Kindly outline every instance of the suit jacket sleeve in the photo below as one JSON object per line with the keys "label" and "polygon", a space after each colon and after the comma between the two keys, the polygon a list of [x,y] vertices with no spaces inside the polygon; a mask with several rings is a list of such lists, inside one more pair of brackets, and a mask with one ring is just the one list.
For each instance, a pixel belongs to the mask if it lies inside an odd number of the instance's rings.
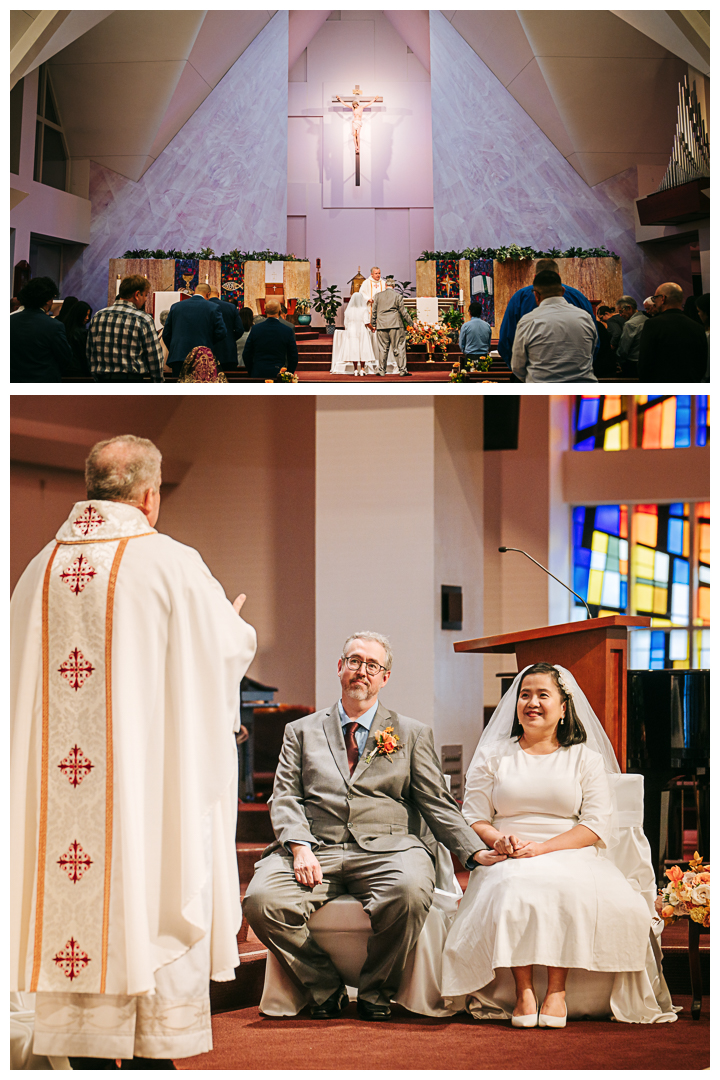
{"label": "suit jacket sleeve", "polygon": [[172,338],[173,309],[171,305],[162,333],[162,339],[166,346],[169,348]]}
{"label": "suit jacket sleeve", "polygon": [[285,729],[283,743],[276,772],[270,811],[271,821],[278,843],[284,847],[291,842],[303,842],[315,847],[318,842],[311,833],[304,806],[304,790],[302,778],[302,748],[299,737],[292,726],[288,725]]}
{"label": "suit jacket sleeve", "polygon": [[411,325],[413,321],[406,308],[402,297],[398,297],[398,303],[397,305],[405,326]]}
{"label": "suit jacket sleeve", "polygon": [[244,334],[244,327],[240,315],[239,309],[235,308],[234,324],[233,327],[234,335],[236,342]]}
{"label": "suit jacket sleeve", "polygon": [[654,328],[652,319],[647,319],[640,336],[638,377],[642,380],[653,380],[652,360],[653,356],[653,338]]}
{"label": "suit jacket sleeve", "polygon": [[298,364],[299,358],[295,333],[291,326],[289,330],[287,349],[287,360],[286,365],[289,371],[294,372]]}
{"label": "suit jacket sleeve", "polygon": [[212,326],[213,341],[217,343],[225,339],[227,335],[227,331],[219,305],[212,304],[213,314],[213,328]]}
{"label": "suit jacket sleeve", "polygon": [[435,750],[431,730],[427,727],[419,735],[413,748],[411,759],[411,793],[414,801],[435,838],[457,855],[464,866],[468,859],[483,846],[476,834],[465,822],[457,804],[447,788]]}
{"label": "suit jacket sleeve", "polygon": [[372,304],[371,317],[371,322],[373,326],[376,326],[378,307],[378,299],[381,294],[382,293],[378,293],[374,299]]}
{"label": "suit jacket sleeve", "polygon": [[498,350],[501,357],[507,365],[511,367],[514,341],[519,318],[520,302],[515,293],[511,298],[507,306],[500,329],[498,345]]}
{"label": "suit jacket sleeve", "polygon": [[253,363],[256,339],[255,328],[252,327],[244,346],[243,357],[243,361],[248,372],[252,376]]}

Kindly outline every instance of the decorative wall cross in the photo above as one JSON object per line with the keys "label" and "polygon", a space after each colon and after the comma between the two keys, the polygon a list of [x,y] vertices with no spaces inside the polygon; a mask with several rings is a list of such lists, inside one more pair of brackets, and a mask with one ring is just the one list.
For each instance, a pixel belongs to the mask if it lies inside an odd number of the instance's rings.
{"label": "decorative wall cross", "polygon": [[344,100],[340,95],[336,95],[336,100],[352,111],[352,132],[355,150],[355,186],[360,186],[360,151],[359,136],[362,125],[362,114],[364,109],[377,102],[383,102],[383,96],[362,97],[359,85],[356,85],[351,96],[353,101]]}

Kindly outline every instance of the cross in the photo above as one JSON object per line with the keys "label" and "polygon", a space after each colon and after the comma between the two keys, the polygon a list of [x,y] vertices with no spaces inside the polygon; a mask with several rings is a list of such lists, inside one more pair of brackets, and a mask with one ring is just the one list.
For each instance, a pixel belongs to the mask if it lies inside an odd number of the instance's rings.
{"label": "cross", "polygon": [[449,273],[446,277],[440,280],[440,284],[445,287],[445,295],[449,297],[450,295],[450,287],[456,284],[453,280]]}
{"label": "cross", "polygon": [[58,670],[75,691],[82,687],[85,682],[95,669],[84,657],[80,650],[75,648],[70,654],[67,660],[63,662]]}
{"label": "cross", "polygon": [[77,841],[73,841],[70,845],[68,851],[57,860],[58,865],[67,872],[68,876],[73,883],[77,883],[92,864],[92,860],[83,850],[81,846]]}
{"label": "cross", "polygon": [[105,519],[90,505],[85,510],[81,516],[73,522],[73,526],[84,536],[95,532],[103,524]]}
{"label": "cross", "polygon": [[351,109],[353,118],[352,125],[352,131],[355,148],[355,186],[360,186],[360,161],[359,134],[362,124],[362,114],[365,108],[375,103],[383,101],[383,96],[363,97],[359,85],[355,85],[352,96],[351,102],[345,100],[338,94],[334,98],[347,108]]}
{"label": "cross", "polygon": [[78,786],[94,767],[89,759],[76,744],[71,750],[65,759],[62,760],[58,767],[74,788]]}
{"label": "cross", "polygon": [[60,574],[60,578],[68,585],[71,591],[78,595],[97,573],[81,553],[71,564],[69,567]]}
{"label": "cross", "polygon": [[81,950],[77,942],[71,937],[64,947],[53,957],[54,962],[59,966],[65,975],[72,981],[87,966],[90,961],[89,956]]}

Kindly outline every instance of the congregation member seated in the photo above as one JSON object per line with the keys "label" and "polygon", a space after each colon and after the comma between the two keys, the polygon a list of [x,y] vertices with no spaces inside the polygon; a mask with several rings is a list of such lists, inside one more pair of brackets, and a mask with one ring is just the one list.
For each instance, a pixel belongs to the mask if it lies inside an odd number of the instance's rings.
{"label": "congregation member seated", "polygon": [[219,309],[226,329],[226,338],[216,346],[215,350],[220,368],[224,370],[236,370],[238,365],[236,343],[245,330],[237,306],[221,298],[217,289],[211,287],[209,301]]}
{"label": "congregation member seated", "polygon": [[467,359],[474,361],[488,356],[490,352],[491,338],[491,327],[482,317],[482,305],[477,302],[471,302],[469,308],[470,320],[462,325],[459,337],[459,347]]}
{"label": "congregation member seated", "polygon": [[647,320],[645,312],[638,311],[637,302],[631,296],[623,296],[618,302],[618,310],[625,323],[619,340],[617,344],[617,357],[620,361],[623,376],[627,378],[637,378],[640,341],[640,336]]}
{"label": "congregation member seated", "polygon": [[[499,354],[509,368],[511,367],[514,339],[518,323],[522,316],[536,308],[537,303],[532,286],[525,286],[515,292],[508,303],[500,329],[498,345]],[[563,296],[568,303],[585,311],[593,317],[593,310],[589,300],[578,290],[563,283]],[[552,259],[539,259],[535,265],[535,275],[548,270],[559,274],[558,263]]]}
{"label": "congregation member seated", "polygon": [[276,379],[282,367],[293,373],[298,365],[298,351],[293,327],[280,319],[281,303],[277,298],[271,297],[266,300],[264,321],[258,325],[256,320],[244,347],[244,362],[250,376],[266,379]]}
{"label": "congregation member seated", "polygon": [[225,375],[219,368],[216,360],[211,350],[202,345],[191,350],[182,365],[180,373],[177,379],[178,383],[228,383]]}
{"label": "congregation member seated", "polygon": [[167,362],[174,374],[178,374],[181,366],[190,351],[197,346],[204,346],[212,351],[227,338],[227,330],[221,313],[217,305],[210,302],[210,285],[201,283],[195,288],[193,298],[173,304],[163,330],[162,338],[169,351]]}
{"label": "congregation member seated", "polygon": [[538,305],[521,317],[516,327],[512,355],[512,371],[521,382],[597,382],[593,370],[593,356],[597,340],[597,334],[594,316],[583,309],[567,302],[559,274],[549,269],[536,274],[532,288]]}
{"label": "congregation member seated", "polygon": [[63,370],[63,375],[78,377],[91,377],[90,367],[87,357],[87,345],[88,325],[92,315],[92,310],[89,304],[83,301],[76,301],[67,315],[64,323],[73,358],[71,366]]}
{"label": "congregation member seated", "polygon": [[609,740],[573,675],[563,667],[542,663],[525,668],[515,679],[483,732],[467,776],[462,810],[464,818],[490,850],[507,857],[496,865],[480,867],[473,873],[448,936],[443,957],[442,993],[447,1009],[467,1010],[476,1019],[508,1019],[517,1027],[564,1027],[568,1017],[613,1015],[615,1019],[635,1023],[671,1021],[677,1018],[650,945],[655,887],[647,849],[652,898],[636,890],[608,856],[618,840],[620,826],[611,782],[621,773]]}
{"label": "congregation member seated", "polygon": [[659,286],[653,298],[656,314],[652,319],[647,319],[640,338],[639,359],[639,376],[642,381],[655,382],[672,382],[701,381],[705,378],[708,366],[708,341],[703,326],[683,313],[683,291],[677,284],[668,282]]}
{"label": "congregation member seated", "polygon": [[23,310],[16,312],[10,324],[10,382],[60,382],[64,369],[72,364],[72,356],[64,325],[49,315],[53,301],[59,292],[54,281],[47,277],[36,277],[20,290],[18,298]]}
{"label": "congregation member seated", "polygon": [[237,339],[236,345],[237,359],[237,367],[240,369],[245,369],[245,365],[243,357],[244,352],[244,348],[253,325],[253,313],[251,308],[244,306],[239,312],[243,330],[241,337]]}

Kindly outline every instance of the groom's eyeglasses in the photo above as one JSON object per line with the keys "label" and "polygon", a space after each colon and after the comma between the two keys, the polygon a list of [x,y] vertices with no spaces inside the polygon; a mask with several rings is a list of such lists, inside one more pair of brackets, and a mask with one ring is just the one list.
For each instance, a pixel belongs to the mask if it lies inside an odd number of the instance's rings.
{"label": "groom's eyeglasses", "polygon": [[344,657],[342,659],[350,671],[357,671],[364,665],[368,676],[376,676],[379,672],[389,670],[375,661],[365,661],[357,656]]}

